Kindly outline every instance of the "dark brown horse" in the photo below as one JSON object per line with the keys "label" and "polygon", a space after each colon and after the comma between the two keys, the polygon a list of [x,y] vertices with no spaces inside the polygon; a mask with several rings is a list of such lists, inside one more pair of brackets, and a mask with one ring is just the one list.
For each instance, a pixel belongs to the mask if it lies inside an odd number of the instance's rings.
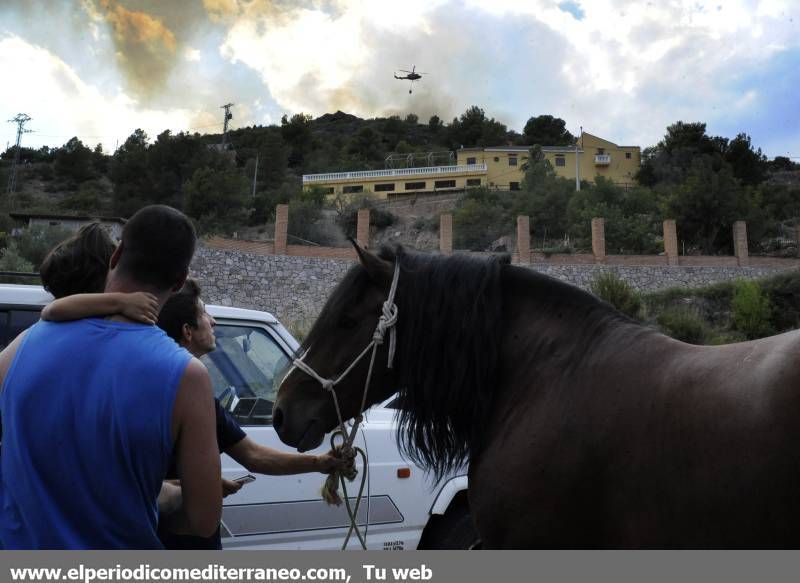
{"label": "dark brown horse", "polygon": [[[387,294],[395,264],[399,264],[397,350],[392,370],[387,368],[388,341],[379,346],[367,403],[375,403],[399,389],[402,401],[401,437],[406,452],[438,475],[469,461],[469,500],[478,531],[486,548],[604,548],[635,547],[688,548],[800,548],[800,333],[792,332],[761,340],[717,347],[692,346],[672,339],[628,319],[603,302],[577,288],[506,261],[415,254],[384,249],[379,257],[360,250],[360,265],[353,267],[331,296],[303,346],[303,361],[325,378],[341,374],[370,341]],[[274,424],[283,442],[303,450],[317,446],[337,422],[331,396],[308,374],[294,367],[285,378],[275,406]],[[363,359],[335,388],[345,418],[358,415],[369,359]]]}

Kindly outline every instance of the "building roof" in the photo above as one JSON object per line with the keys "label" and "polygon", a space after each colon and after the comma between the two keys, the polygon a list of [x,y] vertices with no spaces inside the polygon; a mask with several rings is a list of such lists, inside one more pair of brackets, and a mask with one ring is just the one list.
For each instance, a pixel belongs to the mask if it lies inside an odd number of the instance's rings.
{"label": "building roof", "polygon": [[23,220],[35,219],[52,220],[64,220],[87,221],[114,222],[123,225],[127,222],[127,219],[120,217],[105,217],[94,215],[81,215],[61,214],[39,213],[12,212],[8,215],[14,219]]}
{"label": "building roof", "polygon": [[[482,147],[462,148],[458,151],[467,152],[475,151],[478,152],[508,152],[529,153],[531,146],[496,146],[494,147]],[[541,149],[544,152],[555,152],[574,153],[576,149],[572,146],[542,146]],[[582,149],[577,150],[582,153]]]}

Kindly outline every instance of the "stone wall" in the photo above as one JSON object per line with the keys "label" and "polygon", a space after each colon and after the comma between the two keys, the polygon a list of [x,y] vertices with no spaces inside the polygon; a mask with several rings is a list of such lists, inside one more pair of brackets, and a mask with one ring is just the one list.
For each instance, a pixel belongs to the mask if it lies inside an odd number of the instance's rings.
{"label": "stone wall", "polygon": [[[248,252],[204,246],[198,250],[192,267],[193,275],[199,279],[208,303],[270,311],[293,330],[306,330],[318,313],[330,292],[353,263],[351,259],[310,257]],[[796,266],[795,262],[764,266],[741,267],[733,265],[699,266],[568,264],[541,263],[534,261],[530,268],[574,284],[586,289],[597,274],[606,271],[614,272],[639,291],[652,291],[674,287],[695,287],[738,278],[756,278],[772,275]]]}
{"label": "stone wall", "polygon": [[272,313],[288,326],[305,328],[318,313],[328,295],[352,264],[349,260],[280,255],[245,253],[241,251],[200,247],[195,256],[192,266],[192,275],[200,281],[205,299],[208,303],[268,311]]}

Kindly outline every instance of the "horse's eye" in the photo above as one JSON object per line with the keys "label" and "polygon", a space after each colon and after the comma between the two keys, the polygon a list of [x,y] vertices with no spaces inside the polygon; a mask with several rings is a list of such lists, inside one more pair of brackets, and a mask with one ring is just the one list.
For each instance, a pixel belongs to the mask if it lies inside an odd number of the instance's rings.
{"label": "horse's eye", "polygon": [[354,318],[347,316],[343,316],[340,318],[339,325],[340,327],[346,329],[351,329],[356,327],[357,322]]}

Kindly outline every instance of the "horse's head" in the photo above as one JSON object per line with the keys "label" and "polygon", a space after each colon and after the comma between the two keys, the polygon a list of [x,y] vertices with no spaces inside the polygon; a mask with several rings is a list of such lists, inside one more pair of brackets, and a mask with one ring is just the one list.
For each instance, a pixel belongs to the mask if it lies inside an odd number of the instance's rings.
{"label": "horse's head", "polygon": [[[377,345],[368,392],[364,394],[372,353],[370,347],[391,286],[395,267],[394,262],[374,255],[355,245],[360,264],[354,266],[330,296],[313,327],[301,347],[299,357],[282,381],[273,411],[273,424],[281,440],[303,452],[320,445],[326,433],[336,427],[339,421],[334,400],[333,391],[343,420],[352,418],[362,413],[362,400],[365,400],[364,408],[389,396],[397,389],[395,372],[387,367],[391,334],[386,332],[383,342]],[[325,381],[332,381],[336,384],[331,386]]]}

